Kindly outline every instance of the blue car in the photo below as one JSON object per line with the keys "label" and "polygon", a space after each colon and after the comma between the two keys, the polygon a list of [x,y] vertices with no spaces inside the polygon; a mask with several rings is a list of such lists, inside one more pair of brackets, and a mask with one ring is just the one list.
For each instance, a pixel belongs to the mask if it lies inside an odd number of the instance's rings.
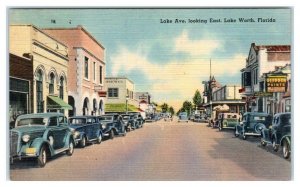
{"label": "blue car", "polygon": [[69,118],[69,126],[73,134],[74,140],[75,140],[75,144],[78,145],[83,148],[85,147],[87,143],[90,143],[95,142],[99,144],[101,143],[103,135],[102,132],[98,118],[94,116],[75,116],[77,117],[73,117]]}
{"label": "blue car", "polygon": [[188,124],[189,119],[187,113],[188,112],[181,112],[180,114],[179,112],[178,118],[178,122],[187,122]]}

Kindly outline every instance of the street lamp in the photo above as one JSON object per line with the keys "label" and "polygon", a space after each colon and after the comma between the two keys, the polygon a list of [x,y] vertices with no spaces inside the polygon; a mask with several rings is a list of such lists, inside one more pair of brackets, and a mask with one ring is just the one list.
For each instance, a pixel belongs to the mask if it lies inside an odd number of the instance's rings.
{"label": "street lamp", "polygon": [[127,94],[126,99],[126,115],[128,112],[128,102],[129,98]]}

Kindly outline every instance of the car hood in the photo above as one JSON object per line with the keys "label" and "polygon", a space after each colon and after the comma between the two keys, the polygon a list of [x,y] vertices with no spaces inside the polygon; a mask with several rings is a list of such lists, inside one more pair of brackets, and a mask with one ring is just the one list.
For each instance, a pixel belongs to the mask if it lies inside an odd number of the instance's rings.
{"label": "car hood", "polygon": [[25,126],[23,126],[17,127],[13,129],[11,129],[11,131],[20,132],[22,133],[27,132],[38,132],[45,131],[46,129],[46,127],[42,125],[30,125],[32,126],[27,125]]}

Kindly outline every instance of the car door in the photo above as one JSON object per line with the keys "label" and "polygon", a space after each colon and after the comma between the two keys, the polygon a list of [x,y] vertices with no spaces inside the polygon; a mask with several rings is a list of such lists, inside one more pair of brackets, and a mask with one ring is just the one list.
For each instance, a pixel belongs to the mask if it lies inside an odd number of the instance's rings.
{"label": "car door", "polygon": [[64,118],[63,116],[54,116],[49,118],[48,128],[51,130],[49,130],[49,134],[50,138],[52,135],[53,139],[53,140],[50,141],[50,145],[51,143],[54,150],[59,149],[64,147],[65,143],[65,138],[67,131],[67,129],[65,125],[63,124],[65,123]]}
{"label": "car door", "polygon": [[93,122],[93,118],[88,117],[86,120],[86,125],[85,127],[86,131],[86,135],[88,139],[88,140],[96,138],[94,133],[93,124],[94,126]]}
{"label": "car door", "polygon": [[100,128],[100,125],[96,117],[92,117],[91,119],[92,119],[93,134],[94,139],[98,137],[98,133]]}

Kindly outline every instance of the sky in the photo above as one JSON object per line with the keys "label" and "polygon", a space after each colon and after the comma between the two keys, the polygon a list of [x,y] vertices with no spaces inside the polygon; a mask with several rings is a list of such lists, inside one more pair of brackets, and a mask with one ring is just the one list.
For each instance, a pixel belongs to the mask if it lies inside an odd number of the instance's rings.
{"label": "sky", "polygon": [[[240,85],[241,79],[240,70],[244,67],[251,43],[258,45],[292,45],[292,10],[287,8],[265,9],[245,9],[214,8],[190,9],[99,9],[9,9],[8,14],[8,24],[33,24],[39,28],[52,27],[74,27],[81,25],[106,48],[106,55],[105,59],[107,76],[126,76],[135,83],[135,90],[150,92],[152,100],[160,104],[165,102],[178,109],[185,100],[191,101],[194,94],[197,89],[202,93],[203,89],[202,81],[207,81],[210,74],[210,60],[211,62],[211,74],[223,85]],[[276,22],[258,22],[258,18],[272,18]],[[252,19],[256,22],[239,22],[239,18]],[[205,20],[199,24],[188,20]],[[185,21],[185,23],[175,23],[176,19]],[[236,22],[225,22],[224,19],[231,20],[236,20]],[[210,22],[210,20],[221,20],[221,22]],[[55,24],[50,21],[55,19]],[[171,21],[173,23],[162,23]]]}

